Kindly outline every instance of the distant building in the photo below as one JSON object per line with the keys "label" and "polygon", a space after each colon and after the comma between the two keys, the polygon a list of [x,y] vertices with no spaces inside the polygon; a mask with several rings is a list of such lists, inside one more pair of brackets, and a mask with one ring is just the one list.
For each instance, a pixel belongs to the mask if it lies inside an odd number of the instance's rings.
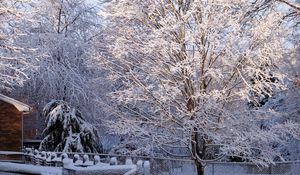
{"label": "distant building", "polygon": [[23,115],[29,113],[31,108],[27,105],[23,103],[11,98],[4,95],[0,94],[0,151],[21,151],[21,150],[23,146]]}

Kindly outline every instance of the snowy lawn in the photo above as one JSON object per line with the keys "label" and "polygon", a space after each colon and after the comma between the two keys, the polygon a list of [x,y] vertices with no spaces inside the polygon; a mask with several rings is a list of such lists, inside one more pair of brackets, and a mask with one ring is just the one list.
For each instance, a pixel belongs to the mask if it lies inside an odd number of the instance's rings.
{"label": "snowy lawn", "polygon": [[6,151],[0,151],[0,155],[22,155],[25,153],[20,152]]}
{"label": "snowy lawn", "polygon": [[62,168],[58,167],[46,167],[34,165],[19,164],[15,163],[4,162],[0,162],[0,172],[9,172],[24,173],[40,175],[62,175],[63,173]]}

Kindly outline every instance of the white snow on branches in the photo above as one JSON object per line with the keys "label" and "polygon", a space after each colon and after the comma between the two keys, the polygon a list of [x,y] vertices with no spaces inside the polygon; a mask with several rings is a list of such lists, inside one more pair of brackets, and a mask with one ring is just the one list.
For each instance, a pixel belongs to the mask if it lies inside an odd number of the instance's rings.
{"label": "white snow on branches", "polygon": [[53,151],[72,152],[90,152],[94,153],[102,151],[102,148],[96,128],[91,125],[84,120],[81,114],[78,110],[69,107],[66,102],[62,101],[53,100],[45,106],[44,111],[44,115],[46,118],[46,127],[43,133],[45,137],[39,146],[41,150]]}
{"label": "white snow on branches", "polygon": [[123,86],[111,94],[122,111],[117,112],[118,119],[107,123],[113,133],[126,134],[133,138],[139,139],[139,146],[151,153],[162,150],[173,156],[181,156],[174,152],[174,148],[180,148],[184,154],[201,163],[212,160],[217,160],[226,156],[236,157],[246,160],[265,165],[277,159],[283,159],[279,151],[272,148],[275,143],[284,142],[284,136],[292,135],[300,127],[296,123],[287,121],[283,123],[274,122],[266,128],[261,125],[261,121],[272,121],[273,111],[268,109],[250,108],[249,102],[258,103],[263,98],[272,96],[276,91],[284,88],[282,81],[284,74],[278,70],[278,66],[281,62],[284,54],[289,51],[283,44],[290,30],[282,19],[283,14],[268,8],[262,14],[250,16],[249,12],[255,10],[255,5],[247,1],[238,0],[232,1],[214,1],[188,0],[184,1],[128,0],[112,0],[105,5],[104,12],[99,13],[106,21],[108,36],[106,40],[111,43],[110,50],[113,56],[98,58],[101,65],[110,71],[112,80],[122,82]]}

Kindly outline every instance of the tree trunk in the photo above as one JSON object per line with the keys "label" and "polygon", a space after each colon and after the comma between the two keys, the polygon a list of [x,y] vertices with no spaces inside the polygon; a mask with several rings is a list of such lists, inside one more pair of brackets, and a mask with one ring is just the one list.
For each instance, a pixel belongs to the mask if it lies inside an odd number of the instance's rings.
{"label": "tree trunk", "polygon": [[195,163],[197,171],[197,175],[204,175],[204,167],[202,163],[198,160],[197,161],[197,157],[200,157],[204,155],[205,154],[201,155],[200,153],[202,152],[203,154],[204,150],[200,151],[200,147],[198,137],[199,137],[198,130],[197,128],[194,128],[191,138],[192,138],[191,143],[192,149],[192,153],[195,160]]}
{"label": "tree trunk", "polygon": [[201,162],[195,161],[197,173],[197,175],[204,175],[204,167]]}
{"label": "tree trunk", "polygon": [[[196,157],[203,157],[204,153],[205,150],[200,151],[199,140],[198,141],[199,134],[198,136],[197,128],[194,128],[194,133],[192,135],[192,149],[193,157],[195,158],[195,162],[197,173],[197,175],[204,175],[204,167],[202,163],[198,160],[197,161]],[[203,152],[203,155],[202,155],[198,153]]]}

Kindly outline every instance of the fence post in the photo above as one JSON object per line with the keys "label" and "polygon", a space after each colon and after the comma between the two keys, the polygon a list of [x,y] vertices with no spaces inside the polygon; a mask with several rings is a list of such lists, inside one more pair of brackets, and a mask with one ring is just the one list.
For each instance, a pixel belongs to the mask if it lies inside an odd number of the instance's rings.
{"label": "fence post", "polygon": [[94,157],[94,165],[100,164],[100,156],[96,155]]}
{"label": "fence post", "polygon": [[46,152],[44,151],[42,151],[40,157],[40,159],[41,163],[40,161],[41,165],[45,166],[46,164]]}
{"label": "fence post", "polygon": [[138,160],[137,165],[137,175],[143,175],[144,171],[143,170],[143,161],[142,160]]}
{"label": "fence post", "polygon": [[133,163],[132,159],[129,157],[127,157],[125,161],[125,165],[132,165]]}
{"label": "fence post", "polygon": [[112,157],[110,160],[110,165],[118,165],[117,158],[116,157]]}
{"label": "fence post", "polygon": [[62,161],[67,158],[68,158],[68,154],[66,153],[62,153],[61,158]]}
{"label": "fence post", "polygon": [[80,159],[78,154],[75,154],[73,157],[73,163],[77,162],[78,160],[79,162],[79,158]]}
{"label": "fence post", "polygon": [[274,165],[270,164],[270,174],[273,174],[272,167]]}
{"label": "fence post", "polygon": [[150,162],[149,161],[145,161],[144,164],[144,175],[150,175],[151,174],[150,171]]}
{"label": "fence post", "polygon": [[80,156],[77,154],[75,154],[73,158],[73,162],[75,166],[80,166],[82,163],[80,159]]}
{"label": "fence post", "polygon": [[87,163],[89,160],[89,159],[88,155],[84,154],[83,159],[83,164]]}
{"label": "fence post", "polygon": [[33,155],[34,159],[34,165],[39,165],[39,158],[38,160],[39,154],[39,152],[36,148],[34,151],[34,157]]}

